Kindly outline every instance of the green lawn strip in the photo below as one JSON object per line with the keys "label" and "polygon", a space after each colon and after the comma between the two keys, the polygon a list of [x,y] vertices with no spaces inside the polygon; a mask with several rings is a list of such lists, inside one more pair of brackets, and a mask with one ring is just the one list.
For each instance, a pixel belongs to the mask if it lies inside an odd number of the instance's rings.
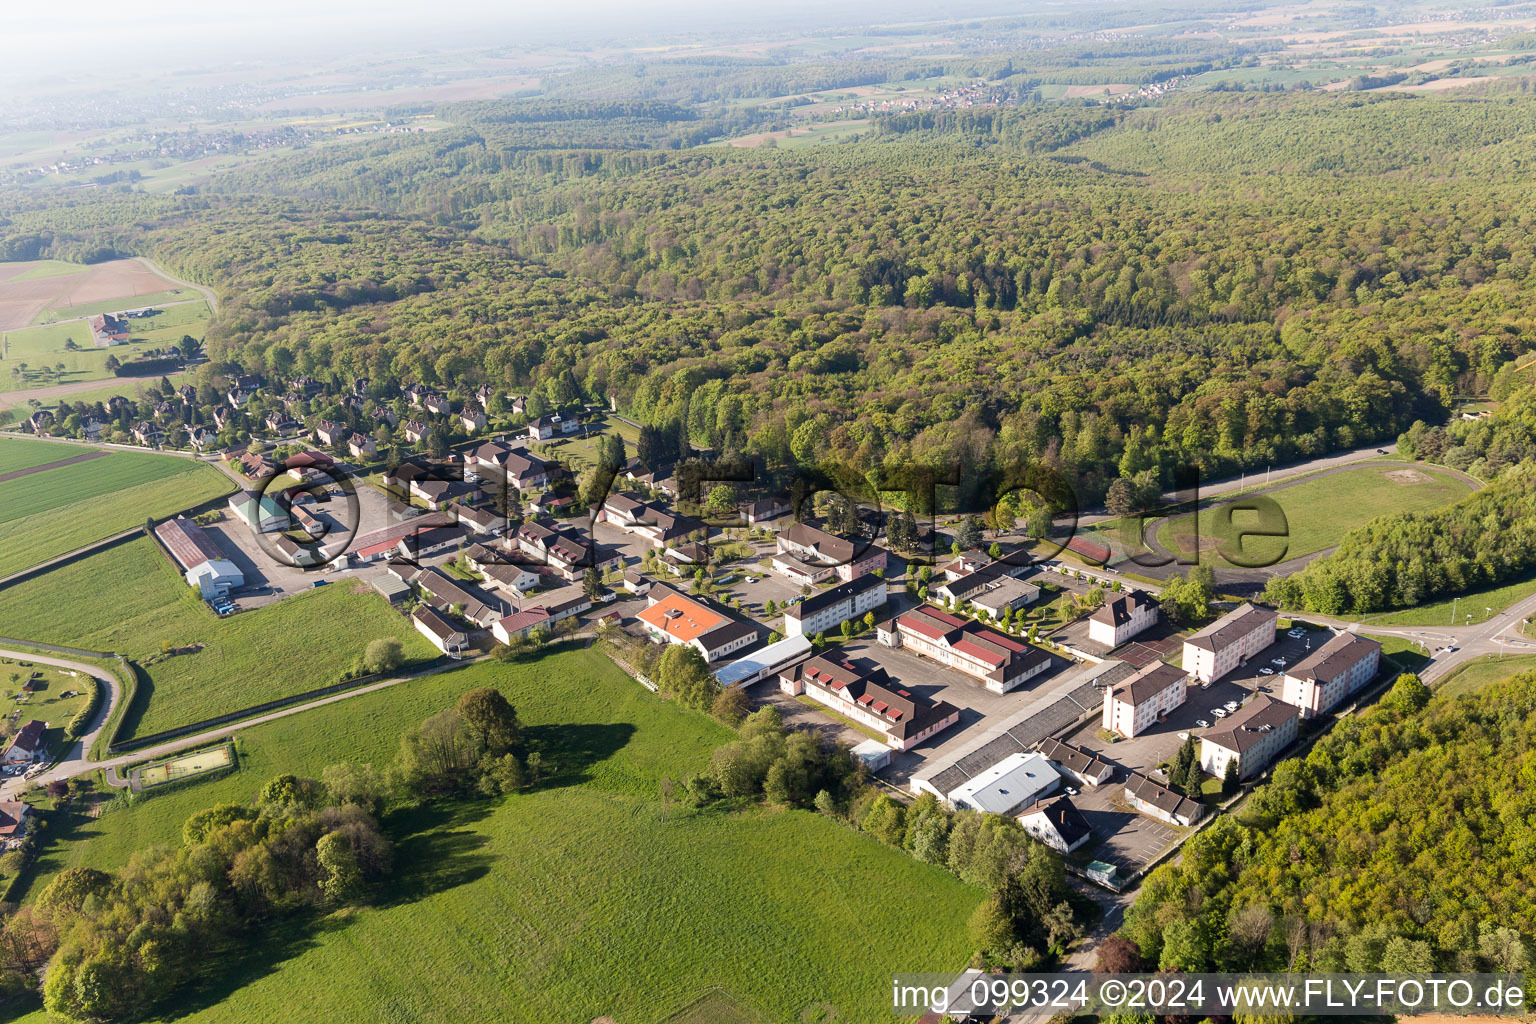
{"label": "green lawn strip", "polygon": [[1408,638],[1395,636],[1363,634],[1382,644],[1382,654],[1392,659],[1403,671],[1418,672],[1428,663],[1429,659],[1424,653],[1418,642]]}
{"label": "green lawn strip", "polygon": [[8,280],[15,281],[21,281],[83,273],[90,269],[88,266],[55,260],[42,260],[37,262],[25,271]]}
{"label": "green lawn strip", "polygon": [[826,705],[807,696],[802,695],[794,698],[800,703],[818,713],[835,720],[869,738],[879,740],[885,739],[879,733],[837,712]]}
{"label": "green lawn strip", "polygon": [[[1243,541],[1244,552],[1254,559],[1283,555],[1284,559],[1296,558],[1334,547],[1345,533],[1385,513],[1439,508],[1464,496],[1471,490],[1464,482],[1443,472],[1420,466],[1411,467],[1393,463],[1366,463],[1338,473],[1325,473],[1266,494],[1286,513],[1288,538],[1249,538]],[[1212,550],[1224,537],[1233,537],[1259,521],[1255,513],[1239,513],[1234,516],[1231,529],[1216,533],[1214,506],[1199,510],[1200,543],[1208,550],[1201,558],[1225,564]],[[1190,546],[1178,538],[1190,536],[1195,518],[1188,514],[1166,520],[1157,526],[1156,540],[1165,551],[1175,552]],[[1426,479],[1407,484],[1395,482],[1388,473],[1415,473]],[[1230,502],[1230,495],[1212,499],[1217,506]]]}
{"label": "green lawn strip", "polygon": [[1494,656],[1484,656],[1468,662],[1455,669],[1435,686],[1436,696],[1455,697],[1473,693],[1490,684],[1524,671],[1536,669],[1536,655],[1520,655],[1501,658]]}
{"label": "green lawn strip", "polygon": [[[156,732],[335,683],[374,639],[385,636],[401,637],[411,666],[432,660],[437,652],[377,594],[345,584],[320,588],[221,620],[212,614],[148,538],[134,540],[0,591],[0,619],[8,630],[29,639],[118,652],[139,661],[148,682],[124,720],[119,739]],[[184,649],[188,652],[166,656],[161,645]],[[111,595],[110,606],[103,605],[102,595]]]}
{"label": "green lawn strip", "polygon": [[103,300],[43,311],[32,323],[36,325],[106,313],[116,313],[169,303],[201,298],[200,293],[189,288],[173,288],[168,290]]}
{"label": "green lawn strip", "polygon": [[[663,822],[657,794],[661,776],[683,777],[700,769],[728,730],[645,691],[593,651],[556,652],[513,665],[478,664],[243,731],[239,772],[74,823],[71,842],[54,843],[41,857],[30,895],[66,866],[116,867],[145,844],[176,841],[185,816],[216,801],[250,799],[268,777],[286,770],[314,774],[346,757],[383,766],[392,758],[399,731],[448,706],[466,688],[496,684],[510,697],[546,760],[565,770],[541,790],[500,801],[395,814],[386,822],[398,841],[396,871],[378,905],[267,931],[254,949],[222,957],[216,978],[178,1004],[177,1021],[251,1021],[279,1015],[303,991],[306,1022],[353,1022],[360,1006],[388,1007],[391,1018],[416,1021],[583,1021],[607,1014],[620,1021],[656,1024],[719,991],[726,1005],[757,1008],[770,1020],[794,1021],[813,1006],[833,1009],[841,1020],[873,1020],[888,1012],[888,974],[894,970],[951,971],[969,959],[964,923],[982,894],[945,873],[812,812],[712,808],[694,812],[674,807]],[[890,892],[921,893],[921,899],[871,899]]]}
{"label": "green lawn strip", "polygon": [[1479,624],[1502,612],[1517,601],[1536,593],[1536,575],[1524,579],[1470,592],[1419,606],[1366,617],[1363,621],[1369,625],[1388,626],[1441,626]]}

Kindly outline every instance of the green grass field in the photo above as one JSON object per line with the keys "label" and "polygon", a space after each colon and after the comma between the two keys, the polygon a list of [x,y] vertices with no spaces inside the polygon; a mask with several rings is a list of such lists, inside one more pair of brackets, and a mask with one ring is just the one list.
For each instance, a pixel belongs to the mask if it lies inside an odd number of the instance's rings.
{"label": "green grass field", "polygon": [[[111,452],[105,456],[0,483],[0,576],[7,575],[143,523],[147,516],[165,516],[234,490],[232,484],[216,468],[190,459],[145,453]],[[38,458],[38,441],[0,437],[0,462]],[[60,453],[43,461],[56,461],[93,450],[81,445],[48,445]]]}
{"label": "green grass field", "polygon": [[[355,1020],[573,1022],[609,1015],[623,1024],[837,1020],[888,1020],[888,975],[895,970],[956,971],[969,957],[964,923],[982,894],[945,873],[812,812],[673,810],[661,820],[658,780],[691,775],[729,734],[721,725],[646,692],[597,653],[579,649],[509,665],[481,664],[418,680],[243,732],[237,772],[93,818],[73,812],[25,891],[33,895],[66,866],[119,867],[138,847],[176,842],[185,816],[217,801],[251,799],[266,779],[284,770],[312,774],[345,757],[384,767],[393,756],[399,731],[448,706],[463,690],[492,683],[508,694],[557,776],[540,790],[502,800],[395,813],[385,822],[398,843],[390,890],[373,906],[280,925],[248,950],[223,955],[208,986],[179,1000],[177,1021],[256,1022],[287,1014],[301,992],[306,1022],[348,1024]],[[730,1015],[699,1017],[713,1006]]]}
{"label": "green grass field", "polygon": [[71,458],[86,451],[78,446],[43,440],[0,438],[0,475]]}
{"label": "green grass field", "polygon": [[[1424,467],[1410,467],[1397,463],[1372,463],[1331,474],[1319,475],[1267,494],[1285,511],[1289,537],[1277,538],[1250,537],[1242,542],[1245,556],[1262,561],[1283,553],[1284,560],[1312,554],[1335,546],[1346,532],[1386,513],[1439,508],[1468,494],[1470,486],[1447,473]],[[1235,514],[1230,529],[1217,533],[1214,508],[1203,508],[1199,513],[1201,560],[1216,565],[1226,564],[1213,549],[1224,539],[1231,539],[1259,521],[1256,513]],[[1157,525],[1156,540],[1166,550],[1194,553],[1193,515],[1182,515]]]}
{"label": "green grass field", "polygon": [[1368,617],[1364,621],[1371,624],[1385,626],[1441,626],[1479,624],[1500,613],[1519,600],[1536,593],[1536,576],[1499,586],[1477,590],[1428,604]]}
{"label": "green grass field", "polygon": [[46,310],[33,320],[33,324],[45,324],[57,321],[92,316],[103,313],[115,313],[169,303],[200,299],[201,294],[191,288],[172,288],[164,291],[127,296]]}
{"label": "green grass field", "polygon": [[1500,658],[1487,656],[1465,663],[1443,679],[1435,688],[1437,696],[1454,697],[1474,693],[1490,684],[1504,679],[1521,672],[1536,669],[1536,655],[1519,655]]}
{"label": "green grass field", "polygon": [[[81,381],[101,379],[100,385],[81,389],[63,397],[71,403],[88,402],[104,402],[113,395],[121,395],[137,401],[141,388],[150,383],[158,383],[160,376],[130,377],[126,378],[106,377],[104,369],[100,378],[83,375],[74,378]],[[0,397],[0,408],[25,406],[30,393],[21,389],[10,398]],[[193,374],[188,370],[164,375],[176,387],[193,382]],[[0,364],[0,387],[13,388],[15,384],[4,364]],[[39,400],[44,408],[56,409],[60,398],[52,397]],[[24,418],[27,413],[22,411],[18,418]]]}
{"label": "green grass field", "polygon": [[86,265],[53,260],[42,260],[22,273],[10,279],[16,281],[37,279],[83,273],[89,269]]}
{"label": "green grass field", "polygon": [[136,769],[134,775],[138,784],[146,789],[173,781],[182,781],[196,775],[212,772],[228,767],[233,763],[234,754],[232,744],[226,743],[213,748],[196,751]]}
{"label": "green grass field", "polygon": [[[0,591],[0,618],[6,633],[24,639],[119,652],[138,660],[151,680],[125,718],[121,737],[152,733],[336,682],[372,640],[386,635],[402,638],[410,664],[428,662],[438,653],[387,603],[371,591],[355,592],[352,584],[333,585],[286,598],[274,604],[221,619],[211,614],[149,538],[137,539]],[[188,653],[163,658],[162,643],[188,649]]]}

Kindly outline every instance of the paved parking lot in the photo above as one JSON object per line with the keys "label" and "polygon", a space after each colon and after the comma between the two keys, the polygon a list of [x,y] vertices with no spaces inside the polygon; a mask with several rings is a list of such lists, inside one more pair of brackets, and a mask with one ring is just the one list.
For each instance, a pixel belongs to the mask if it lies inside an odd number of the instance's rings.
{"label": "paved parking lot", "polygon": [[1125,800],[1123,789],[1125,779],[1123,773],[1118,773],[1113,780],[1099,787],[1081,787],[1078,795],[1071,797],[1073,803],[1085,817],[1094,837],[1086,849],[1096,859],[1115,864],[1123,877],[1133,875],[1189,831],[1136,813]]}

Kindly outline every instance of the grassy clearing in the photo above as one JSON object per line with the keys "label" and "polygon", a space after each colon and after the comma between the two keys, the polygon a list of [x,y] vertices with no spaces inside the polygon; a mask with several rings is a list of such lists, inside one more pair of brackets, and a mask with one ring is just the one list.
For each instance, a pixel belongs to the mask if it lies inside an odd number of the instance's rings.
{"label": "grassy clearing", "polygon": [[[1242,542],[1245,555],[1258,561],[1297,558],[1336,546],[1344,534],[1385,513],[1438,508],[1464,497],[1471,489],[1460,479],[1433,469],[1388,463],[1368,463],[1337,473],[1321,475],[1268,493],[1281,508],[1287,520],[1288,536],[1272,538],[1250,537]],[[1253,513],[1237,513],[1228,527],[1217,531],[1214,507],[1200,510],[1198,527],[1202,561],[1216,565],[1228,564],[1213,550],[1224,540],[1234,540],[1243,530],[1255,528],[1259,517]],[[1165,550],[1194,554],[1195,516],[1183,515],[1159,524],[1155,538]]]}
{"label": "grassy clearing", "polygon": [[0,438],[0,474],[5,474],[70,458],[88,451],[78,446],[42,440]]}
{"label": "grassy clearing", "polygon": [[1502,658],[1487,656],[1465,663],[1443,679],[1435,688],[1436,695],[1444,697],[1454,697],[1475,693],[1488,685],[1525,671],[1536,669],[1536,655],[1521,655]]}
{"label": "grassy clearing", "polygon": [[[159,731],[336,682],[374,638],[397,635],[404,642],[409,666],[432,660],[437,652],[377,594],[348,585],[334,585],[288,597],[277,603],[223,619],[213,616],[149,539],[137,539],[0,591],[0,621],[19,638],[119,652],[141,662],[150,681],[124,719],[121,738]],[[172,656],[163,655],[164,644],[186,651]]]}
{"label": "grassy clearing", "polygon": [[1471,592],[1420,606],[1367,617],[1364,621],[1370,624],[1385,626],[1441,626],[1479,624],[1500,613],[1516,602],[1536,593],[1536,575],[1523,580]]}
{"label": "grassy clearing", "polygon": [[1382,654],[1392,659],[1405,671],[1418,672],[1429,662],[1429,658],[1415,641],[1402,637],[1364,634],[1382,645]]}
{"label": "grassy clearing", "polygon": [[[888,974],[895,970],[955,970],[967,957],[964,922],[982,894],[945,873],[811,812],[673,810],[661,820],[658,780],[696,772],[729,733],[711,720],[650,695],[593,651],[571,651],[508,666],[482,664],[419,680],[244,732],[238,772],[91,819],[80,816],[42,858],[43,873],[27,889],[34,894],[54,872],[74,863],[113,868],[144,844],[175,841],[186,814],[220,800],[248,800],[271,775],[288,770],[312,774],[345,755],[378,765],[392,758],[398,731],[447,706],[465,689],[490,683],[505,691],[560,774],[542,789],[502,801],[397,813],[386,823],[398,841],[395,876],[380,904],[268,931],[257,945],[224,958],[208,987],[180,1001],[178,1020],[248,1022],[283,1016],[302,991],[305,1020],[322,1024],[357,1021],[360,1007],[387,1007],[390,1020],[568,1022],[608,1015],[627,1024],[689,1021],[879,1020],[888,1016]],[[922,893],[921,899],[871,899],[871,893]],[[699,1007],[721,1009],[718,1016],[686,1016]]]}

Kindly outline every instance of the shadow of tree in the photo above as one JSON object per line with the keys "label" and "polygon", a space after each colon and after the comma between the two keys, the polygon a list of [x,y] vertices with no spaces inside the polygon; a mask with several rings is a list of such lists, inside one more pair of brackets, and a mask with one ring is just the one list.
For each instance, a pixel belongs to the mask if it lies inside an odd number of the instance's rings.
{"label": "shadow of tree", "polygon": [[[486,852],[487,838],[476,826],[499,806],[498,799],[450,798],[399,807],[385,814],[380,825],[394,843],[394,867],[389,877],[380,882],[366,905],[382,909],[410,904],[473,882],[488,874],[496,857]],[[261,922],[223,949],[210,952],[196,978],[170,995],[157,1012],[167,1019],[179,1019],[213,1007],[247,985],[277,970],[280,965],[318,946],[320,937],[347,927],[350,916],[327,908],[310,908]],[[587,781],[589,768],[627,745],[636,728],[626,723],[586,723],[535,726],[524,729],[529,750],[538,750],[550,775],[537,788],[561,787]]]}
{"label": "shadow of tree", "polygon": [[540,768],[541,779],[536,788],[542,789],[575,785],[590,781],[588,770],[594,765],[610,758],[628,743],[636,730],[630,723],[583,723],[533,726],[524,728],[523,733],[527,753],[537,752],[542,762]]}

